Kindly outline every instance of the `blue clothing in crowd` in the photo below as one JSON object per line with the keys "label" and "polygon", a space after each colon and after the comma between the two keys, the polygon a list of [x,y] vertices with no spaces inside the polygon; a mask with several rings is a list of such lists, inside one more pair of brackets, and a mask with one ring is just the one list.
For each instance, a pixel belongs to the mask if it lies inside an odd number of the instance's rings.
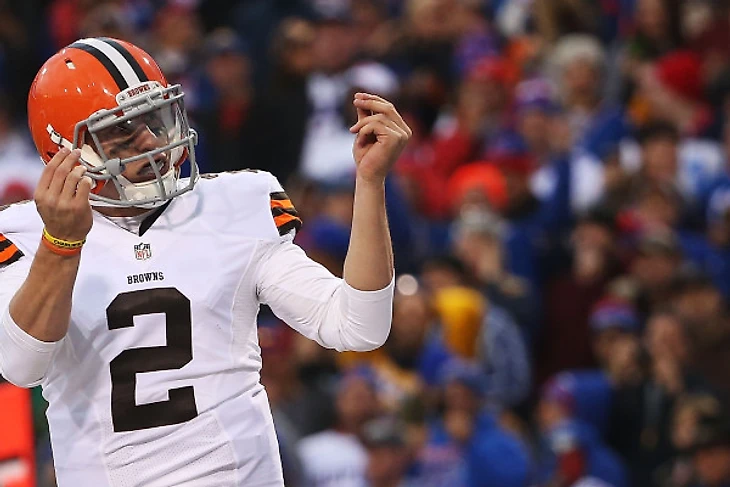
{"label": "blue clothing in crowd", "polygon": [[607,106],[601,108],[590,120],[580,140],[577,142],[576,147],[586,151],[601,159],[617,149],[621,141],[632,134],[632,129],[625,116],[623,109],[617,106]]}
{"label": "blue clothing in crowd", "polygon": [[538,484],[547,483],[556,476],[558,454],[577,449],[582,453],[586,461],[586,470],[583,475],[597,478],[615,487],[628,487],[629,483],[626,469],[618,455],[605,445],[595,428],[588,424],[579,420],[565,420],[545,434],[541,461],[538,469],[537,480]]}
{"label": "blue clothing in crowd", "polygon": [[427,443],[419,460],[418,471],[418,486],[431,487],[527,487],[529,472],[529,457],[526,449],[516,437],[502,429],[493,414],[483,413],[476,417],[471,439],[465,444],[461,444],[451,437],[441,419],[433,421],[429,426]]}
{"label": "blue clothing in crowd", "polygon": [[613,401],[613,387],[606,373],[601,370],[582,370],[559,373],[554,379],[572,395],[573,417],[591,426],[602,435],[606,433],[610,419],[611,409]]}
{"label": "blue clothing in crowd", "polygon": [[726,299],[730,299],[730,248],[719,248],[711,244],[704,236],[690,233],[680,233],[680,241],[684,257],[694,263],[699,269],[707,274],[712,280],[714,285],[723,295]]}
{"label": "blue clothing in crowd", "polygon": [[529,394],[531,386],[531,366],[524,336],[510,314],[496,306],[491,306],[482,331],[482,341],[485,371],[486,375],[486,396],[494,402],[506,406],[515,406],[521,403]]}
{"label": "blue clothing in crowd", "polygon": [[482,414],[477,418],[474,435],[467,450],[467,463],[466,486],[471,487],[526,487],[530,470],[530,458],[523,444],[514,436],[500,427],[495,416],[490,414]]}
{"label": "blue clothing in crowd", "polygon": [[548,170],[553,173],[551,177],[555,182],[550,194],[541,200],[536,202],[533,208],[518,215],[508,215],[509,223],[504,241],[504,247],[507,252],[506,267],[511,273],[528,281],[534,292],[542,288],[542,282],[548,270],[543,265],[549,260],[544,258],[553,250],[546,244],[569,228],[572,218],[570,195],[571,191],[571,166],[569,157],[561,157],[550,161]]}

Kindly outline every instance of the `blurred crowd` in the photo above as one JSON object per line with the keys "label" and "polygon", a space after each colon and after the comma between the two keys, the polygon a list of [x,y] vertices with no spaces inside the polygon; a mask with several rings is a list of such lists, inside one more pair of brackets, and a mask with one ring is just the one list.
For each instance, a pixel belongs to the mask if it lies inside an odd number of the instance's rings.
{"label": "blurred crowd", "polygon": [[[730,487],[730,202],[730,1],[718,0],[63,0],[0,2],[0,204],[29,198],[42,167],[26,131],[24,104],[31,79],[45,58],[81,36],[110,36],[135,42],[153,55],[171,82],[183,84],[187,111],[200,136],[198,160],[204,173],[257,167],[271,172],[284,184],[305,223],[296,240],[312,257],[340,276],[349,240],[354,182],[350,127],[357,118],[350,101],[357,91],[375,92],[394,102],[415,134],[386,185],[398,277],[391,336],[383,349],[363,354],[329,352],[295,333],[265,310],[259,322],[264,381],[274,412],[287,486],[298,487],[588,487]],[[37,435],[41,485],[48,479],[47,433],[38,414]]]}

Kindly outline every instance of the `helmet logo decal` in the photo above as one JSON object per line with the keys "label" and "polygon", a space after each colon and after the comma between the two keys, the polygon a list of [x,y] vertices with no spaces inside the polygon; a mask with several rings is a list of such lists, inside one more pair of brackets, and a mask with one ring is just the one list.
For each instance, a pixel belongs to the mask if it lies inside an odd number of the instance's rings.
{"label": "helmet logo decal", "polygon": [[128,97],[132,97],[151,90],[151,86],[148,84],[142,84],[140,86],[126,90],[126,94]]}
{"label": "helmet logo decal", "polygon": [[157,88],[163,88],[157,81],[146,81],[131,86],[119,92],[116,96],[117,103],[121,104],[131,99],[145,94]]}

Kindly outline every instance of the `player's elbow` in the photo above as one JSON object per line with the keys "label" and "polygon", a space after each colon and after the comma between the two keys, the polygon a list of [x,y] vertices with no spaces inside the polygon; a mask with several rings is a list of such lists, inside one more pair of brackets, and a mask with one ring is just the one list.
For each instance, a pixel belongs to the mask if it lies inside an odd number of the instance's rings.
{"label": "player's elbow", "polygon": [[389,335],[391,327],[393,306],[393,292],[392,285],[380,291],[359,291],[350,287],[343,281],[327,304],[318,329],[318,341],[321,345],[341,351],[350,351],[363,352],[375,350],[385,343]]}
{"label": "player's elbow", "polygon": [[0,375],[8,382],[18,387],[25,388],[31,388],[37,386],[43,380],[43,376],[39,376],[27,373],[21,368],[15,368],[15,370],[5,370],[4,368],[0,368]]}
{"label": "player's elbow", "polygon": [[346,344],[345,348],[350,351],[361,352],[366,352],[374,350],[384,345],[390,333],[391,325],[391,320],[387,318],[387,322],[373,323],[366,327],[367,331],[363,333],[362,330],[358,333],[350,336],[343,340]]}
{"label": "player's elbow", "polygon": [[384,345],[388,338],[390,333],[391,327],[391,323],[388,319],[388,324],[378,335],[375,340],[368,344],[368,348],[362,351],[371,351],[379,348]]}
{"label": "player's elbow", "polygon": [[390,333],[393,313],[393,300],[394,284],[391,280],[390,285],[379,291],[359,291],[352,288],[344,281],[342,291],[343,304],[342,308],[344,321],[341,329],[346,349],[359,352],[372,351],[382,346],[386,341]]}
{"label": "player's elbow", "polygon": [[45,354],[41,355],[32,354],[19,350],[13,346],[9,348],[7,343],[0,339],[0,375],[8,382],[16,386],[23,388],[30,388],[39,385],[45,377],[50,363],[50,356]]}
{"label": "player's elbow", "polygon": [[59,342],[43,342],[34,338],[21,329],[12,319],[7,309],[0,319],[0,374],[9,382],[17,386],[27,388],[36,386],[44,379],[48,371]]}

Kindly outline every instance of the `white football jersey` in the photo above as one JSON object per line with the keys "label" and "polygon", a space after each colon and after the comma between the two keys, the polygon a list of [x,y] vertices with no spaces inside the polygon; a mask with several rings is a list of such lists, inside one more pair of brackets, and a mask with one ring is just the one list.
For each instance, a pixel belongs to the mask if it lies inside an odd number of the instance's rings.
{"label": "white football jersey", "polygon": [[[93,227],[85,245],[73,295],[72,317],[68,333],[58,344],[49,368],[40,382],[49,405],[48,416],[59,487],[282,486],[283,480],[276,437],[266,394],[258,379],[261,363],[256,324],[259,303],[266,303],[295,329],[323,345],[341,350],[375,348],[361,341],[359,331],[330,330],[322,324],[332,320],[335,313],[330,302],[344,283],[307,258],[301,249],[290,241],[298,218],[277,180],[268,173],[243,171],[203,177],[192,192],[175,198],[141,234],[124,229],[95,211]],[[0,274],[0,311],[24,280],[44,227],[32,203],[11,206],[0,212],[0,232],[25,255]],[[372,302],[381,291],[365,293],[349,288],[348,292],[368,294]],[[392,286],[383,290],[392,296]]]}

